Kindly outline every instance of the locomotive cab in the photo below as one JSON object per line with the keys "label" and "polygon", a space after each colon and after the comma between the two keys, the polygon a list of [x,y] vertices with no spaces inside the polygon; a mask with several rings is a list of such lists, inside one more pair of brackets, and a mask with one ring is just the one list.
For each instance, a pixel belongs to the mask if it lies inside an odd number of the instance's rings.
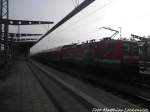
{"label": "locomotive cab", "polygon": [[123,53],[122,58],[122,65],[123,71],[130,71],[130,73],[133,72],[138,72],[139,70],[139,52],[137,43],[128,41],[123,41],[122,44],[122,55]]}

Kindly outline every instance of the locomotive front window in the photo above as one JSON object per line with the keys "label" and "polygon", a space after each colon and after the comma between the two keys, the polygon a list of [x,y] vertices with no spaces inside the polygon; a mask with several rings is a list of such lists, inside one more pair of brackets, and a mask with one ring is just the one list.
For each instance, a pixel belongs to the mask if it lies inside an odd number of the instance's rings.
{"label": "locomotive front window", "polygon": [[128,54],[130,53],[130,47],[129,43],[125,42],[124,44],[123,42],[123,53]]}
{"label": "locomotive front window", "polygon": [[134,56],[138,55],[139,51],[138,49],[138,45],[134,43],[131,43],[130,46],[130,50],[133,56],[134,54]]}
{"label": "locomotive front window", "polygon": [[123,45],[123,50],[124,54],[133,55],[134,56],[138,55],[138,45],[135,43],[128,42],[124,42]]}

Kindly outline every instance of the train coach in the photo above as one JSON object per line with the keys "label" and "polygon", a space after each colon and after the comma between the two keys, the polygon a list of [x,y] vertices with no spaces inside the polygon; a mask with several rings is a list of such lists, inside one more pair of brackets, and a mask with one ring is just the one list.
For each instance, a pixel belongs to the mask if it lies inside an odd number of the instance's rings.
{"label": "train coach", "polygon": [[50,62],[52,61],[55,62],[67,63],[71,65],[82,66],[86,66],[90,67],[107,69],[112,70],[124,72],[137,73],[138,73],[139,69],[139,58],[138,47],[137,43],[129,41],[121,40],[117,40],[106,38],[100,41],[90,40],[92,41],[80,44],[73,44],[61,46],[56,48],[50,49],[44,52],[37,54],[36,57],[45,59]]}
{"label": "train coach", "polygon": [[0,71],[1,69],[4,65],[4,51],[0,51]]}

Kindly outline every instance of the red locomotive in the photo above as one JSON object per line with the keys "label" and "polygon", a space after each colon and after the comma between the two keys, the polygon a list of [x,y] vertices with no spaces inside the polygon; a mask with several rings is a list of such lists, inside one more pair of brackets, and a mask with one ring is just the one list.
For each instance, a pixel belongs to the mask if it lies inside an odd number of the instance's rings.
{"label": "red locomotive", "polygon": [[110,39],[117,34],[118,34],[118,31],[115,30],[108,27],[103,27],[101,28],[115,32],[113,35],[108,38],[104,38],[103,40],[98,41],[92,40],[88,42],[80,44],[74,44],[66,45],[48,50],[45,52],[38,54],[38,57],[45,59],[49,61],[50,60],[55,62],[59,62],[65,64],[74,65],[80,67],[89,68],[101,68],[106,69],[113,70],[125,73],[132,73],[131,76],[130,75],[126,75],[126,76],[133,77],[134,77],[134,74],[139,72],[139,55],[138,50],[139,52],[138,46],[136,42],[127,41],[123,40],[118,40]]}
{"label": "red locomotive", "polygon": [[68,63],[70,64],[94,67],[99,67],[113,70],[122,71],[138,72],[139,68],[138,61],[138,47],[137,43],[128,41],[120,40],[116,40],[108,38],[105,38],[104,40],[98,41],[91,40],[90,42],[80,44],[76,44],[66,45],[59,47],[51,49],[45,52],[39,54],[40,57],[47,58],[47,60],[50,60],[56,62]]}

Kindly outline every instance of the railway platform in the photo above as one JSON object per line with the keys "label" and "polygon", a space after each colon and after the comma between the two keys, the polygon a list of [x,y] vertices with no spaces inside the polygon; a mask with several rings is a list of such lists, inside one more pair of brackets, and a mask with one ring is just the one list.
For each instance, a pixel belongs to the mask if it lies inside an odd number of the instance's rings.
{"label": "railway platform", "polygon": [[[106,91],[104,91],[84,83],[83,82],[76,79],[72,79],[71,77],[66,77],[68,76],[63,77],[60,73],[52,69],[46,69],[46,67],[42,67],[39,69],[38,67],[43,66],[39,64],[23,58],[21,58],[17,60],[6,79],[0,81],[0,111],[3,112],[92,112],[93,107],[98,108],[104,109],[118,108],[122,109],[123,108],[139,108],[138,106],[130,103]],[[50,74],[47,77],[46,74]],[[57,75],[58,77],[55,76]]]}
{"label": "railway platform", "polygon": [[52,111],[55,112],[55,110],[52,105],[53,103],[50,102],[50,100],[48,100],[47,96],[43,91],[39,84],[36,80],[32,75],[32,73],[26,64],[26,60],[22,59],[19,59],[15,64],[9,74],[5,80],[6,81],[0,81],[0,111],[3,112],[48,112]]}

